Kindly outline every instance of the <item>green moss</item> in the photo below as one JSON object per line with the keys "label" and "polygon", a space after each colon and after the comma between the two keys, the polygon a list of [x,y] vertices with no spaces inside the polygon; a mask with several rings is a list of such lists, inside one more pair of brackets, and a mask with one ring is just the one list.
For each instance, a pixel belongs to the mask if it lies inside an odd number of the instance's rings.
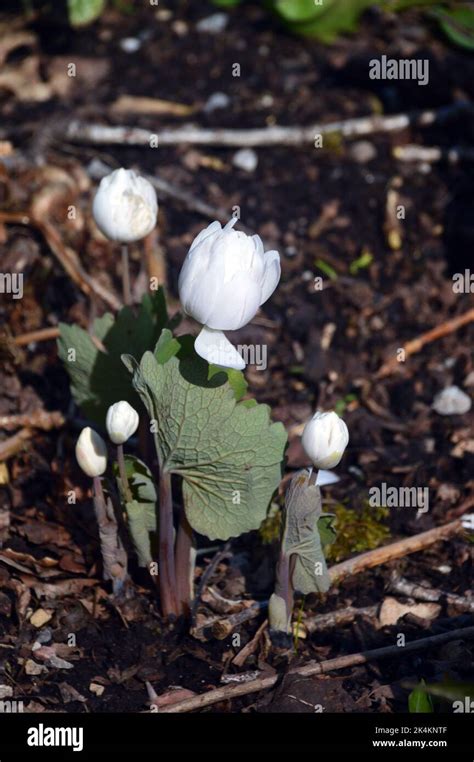
{"label": "green moss", "polygon": [[259,529],[260,537],[264,545],[267,545],[278,542],[280,539],[282,519],[282,513],[278,503],[273,502],[270,507],[266,518],[262,523]]}
{"label": "green moss", "polygon": [[341,504],[336,505],[333,511],[336,516],[335,526],[337,533],[334,543],[325,549],[327,560],[337,563],[355,553],[359,553],[376,548],[390,537],[390,531],[385,522],[390,511],[385,507],[372,507],[366,502],[361,508],[357,509],[348,508]]}

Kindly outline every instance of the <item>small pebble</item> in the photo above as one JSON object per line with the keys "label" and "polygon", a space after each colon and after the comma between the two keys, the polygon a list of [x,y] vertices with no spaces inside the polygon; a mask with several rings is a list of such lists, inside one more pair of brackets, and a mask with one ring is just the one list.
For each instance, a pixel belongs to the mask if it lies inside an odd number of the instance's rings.
{"label": "small pebble", "polygon": [[472,402],[470,397],[458,387],[454,385],[446,388],[437,394],[433,402],[432,407],[439,415],[458,415],[467,413],[470,410]]}
{"label": "small pebble", "polygon": [[127,37],[120,40],[119,45],[121,49],[125,52],[130,54],[137,52],[140,48],[142,44],[141,39],[131,37]]}
{"label": "small pebble", "polygon": [[229,18],[227,14],[223,13],[215,13],[202,19],[196,24],[196,31],[212,34],[218,34],[224,31],[228,23]]}
{"label": "small pebble", "polygon": [[233,165],[238,168],[250,173],[254,171],[258,164],[258,157],[255,151],[251,149],[247,149],[243,148],[236,152],[233,157]]}
{"label": "small pebble", "polygon": [[452,571],[452,567],[448,565],[441,565],[437,567],[438,571],[443,574],[450,574]]}
{"label": "small pebble", "polygon": [[216,110],[226,108],[230,105],[230,97],[226,93],[220,92],[214,92],[208,99],[203,109],[206,113],[210,113]]}
{"label": "small pebble", "polygon": [[362,164],[368,162],[372,160],[377,156],[377,152],[374,146],[371,142],[365,140],[361,140],[354,143],[349,150],[349,154],[352,159],[357,162]]}

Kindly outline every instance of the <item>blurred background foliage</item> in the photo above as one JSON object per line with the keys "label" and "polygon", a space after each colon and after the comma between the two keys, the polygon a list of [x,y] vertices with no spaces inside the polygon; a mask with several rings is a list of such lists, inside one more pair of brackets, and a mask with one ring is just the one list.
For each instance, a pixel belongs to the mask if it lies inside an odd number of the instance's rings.
{"label": "blurred background foliage", "polygon": [[[211,0],[214,6],[221,9],[231,9],[244,4],[264,5],[271,16],[280,20],[292,33],[314,38],[326,44],[332,43],[342,34],[356,32],[363,11],[376,7],[385,12],[402,12],[413,8],[418,9],[427,23],[434,21],[438,24],[451,42],[467,49],[474,49],[474,2],[446,0],[264,0],[260,3],[255,0]],[[25,13],[40,12],[46,14],[61,11],[68,23],[74,27],[81,27],[96,21],[108,7],[127,14],[144,7],[131,0],[58,0],[18,0],[17,6]]]}

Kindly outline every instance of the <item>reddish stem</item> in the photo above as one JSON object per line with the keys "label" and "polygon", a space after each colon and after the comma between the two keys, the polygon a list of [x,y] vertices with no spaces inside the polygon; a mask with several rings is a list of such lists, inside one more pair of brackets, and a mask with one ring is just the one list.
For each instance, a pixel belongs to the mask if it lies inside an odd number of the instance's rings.
{"label": "reddish stem", "polygon": [[171,476],[167,471],[162,469],[160,473],[159,498],[159,577],[162,612],[165,618],[177,616],[179,611],[176,594],[176,581],[174,557],[173,518]]}
{"label": "reddish stem", "polygon": [[191,593],[191,553],[193,546],[193,532],[191,527],[188,522],[183,508],[181,512],[180,521],[177,535],[176,550],[176,567],[177,595],[178,603],[181,609],[181,613],[188,617],[190,613]]}

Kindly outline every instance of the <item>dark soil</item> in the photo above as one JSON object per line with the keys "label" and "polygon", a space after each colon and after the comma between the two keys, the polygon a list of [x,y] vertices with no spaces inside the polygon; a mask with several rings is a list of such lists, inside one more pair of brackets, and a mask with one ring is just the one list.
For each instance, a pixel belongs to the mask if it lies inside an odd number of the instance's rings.
{"label": "dark soil", "polygon": [[[217,9],[208,3],[180,2],[167,18],[150,19],[150,11],[125,16],[112,11],[84,31],[72,31],[57,18],[18,23],[31,39],[8,53],[6,66],[22,66],[28,59],[37,65],[29,80],[37,89],[28,100],[12,86],[0,86],[1,139],[11,141],[18,160],[0,158],[0,200],[2,212],[24,212],[46,182],[44,171],[60,170],[73,180],[62,201],[53,206],[53,221],[62,239],[78,253],[86,270],[109,289],[121,293],[117,251],[92,229],[90,203],[95,183],[88,177],[93,159],[154,174],[217,208],[240,206],[243,223],[281,253],[283,274],[279,288],[254,321],[235,336],[236,343],[268,345],[269,368],[248,370],[249,391],[289,428],[288,472],[306,465],[299,441],[301,426],[315,408],[343,410],[352,437],[335,485],[324,489],[328,509],[342,502],[354,512],[366,504],[370,485],[429,486],[431,510],[417,519],[415,509],[392,509],[387,520],[393,539],[423,531],[461,515],[474,506],[474,414],[441,417],[431,407],[435,393],[454,383],[473,394],[473,323],[425,347],[382,380],[375,371],[407,341],[472,307],[472,294],[454,294],[451,276],[471,266],[474,235],[473,175],[469,163],[406,163],[393,158],[393,147],[408,144],[473,147],[473,115],[455,117],[446,124],[369,136],[370,159],[359,141],[331,141],[324,149],[276,147],[258,149],[258,169],[250,173],[232,167],[233,149],[181,145],[157,149],[71,145],[57,131],[70,120],[136,125],[153,130],[191,120],[200,125],[244,128],[274,124],[304,125],[382,112],[388,114],[450,105],[457,99],[474,100],[473,56],[451,46],[415,12],[399,18],[367,13],[357,34],[330,47],[292,36],[263,10],[245,6],[233,13],[225,31],[216,35],[195,32],[196,22]],[[444,602],[432,621],[410,614],[391,627],[363,617],[341,627],[301,638],[292,655],[271,653],[266,635],[241,669],[230,663],[263,622],[264,614],[239,628],[240,640],[198,640],[178,627],[171,631],[161,623],[156,596],[140,569],[133,569],[134,588],[126,601],[116,606],[100,576],[100,556],[88,485],[75,463],[74,444],[83,420],[71,401],[67,377],[58,360],[54,340],[15,346],[10,337],[66,321],[86,324],[106,307],[84,295],[70,280],[36,228],[0,221],[0,256],[3,272],[25,272],[24,299],[1,295],[0,444],[16,431],[1,418],[45,409],[64,413],[65,426],[35,433],[0,470],[0,684],[10,685],[31,711],[143,712],[148,706],[146,680],[160,695],[176,685],[198,693],[219,685],[223,673],[276,669],[283,677],[275,690],[216,705],[211,711],[312,711],[319,703],[328,711],[406,712],[409,684],[449,679],[472,683],[472,644],[461,642],[313,679],[283,678],[287,665],[393,644],[400,632],[409,640],[474,623],[472,618]],[[461,596],[469,595],[472,557],[468,540],[460,537],[363,574],[305,602],[305,615],[381,603],[387,596],[389,575],[395,570],[409,580]],[[256,533],[231,543],[231,558],[219,565],[211,583],[226,598],[267,600],[272,590],[275,549]],[[167,260],[169,298],[177,299],[177,275],[192,237],[210,221],[171,198],[160,198],[159,239]],[[425,87],[402,81],[379,82],[368,79],[368,60],[383,53],[395,57],[422,57],[430,60],[430,83]],[[110,105],[123,94],[144,95],[195,107],[191,117],[114,115]],[[399,248],[390,247],[386,197],[392,188],[406,209]],[[228,94],[230,106],[210,112],[203,107],[216,91]],[[55,667],[49,650],[39,657],[31,649],[37,637],[70,667]],[[119,40],[137,36],[143,41],[137,53],[124,53]],[[52,617],[37,628],[28,619],[40,608]],[[77,221],[65,223],[65,210],[71,202],[79,208]],[[206,550],[197,558],[200,573],[210,561],[214,551]],[[76,62],[77,78],[63,77],[66,63]],[[365,251],[371,264],[358,270],[353,264]],[[67,504],[68,491],[76,490],[78,505]],[[313,290],[316,276],[324,278],[323,291]],[[335,272],[332,280],[320,269],[318,261]],[[241,77],[231,76],[234,62],[241,63]],[[136,251],[133,269],[137,277],[142,263]],[[199,609],[202,616],[214,613],[208,602]],[[37,93],[44,84],[50,88],[46,101]]]}

